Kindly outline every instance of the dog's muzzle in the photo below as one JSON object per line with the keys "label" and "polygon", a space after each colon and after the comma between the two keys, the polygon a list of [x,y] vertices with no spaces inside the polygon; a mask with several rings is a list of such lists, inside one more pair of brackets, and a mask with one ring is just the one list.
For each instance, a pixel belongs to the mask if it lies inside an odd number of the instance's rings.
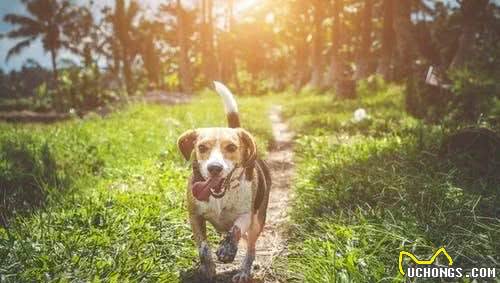
{"label": "dog's muzzle", "polygon": [[[196,182],[192,184],[192,192],[194,197],[200,201],[208,201],[211,194],[215,198],[222,198],[225,194],[227,190],[231,188],[231,181],[233,174],[237,167],[236,167],[224,178],[217,176],[210,176],[207,180]],[[242,175],[244,171],[242,169],[242,172],[238,178],[239,179]]]}
{"label": "dog's muzzle", "polygon": [[216,198],[220,198],[224,196],[225,192],[222,185],[223,185],[225,178],[217,177],[211,177],[206,180],[193,183],[192,188],[192,192],[194,197],[200,201],[208,201],[210,194]]}

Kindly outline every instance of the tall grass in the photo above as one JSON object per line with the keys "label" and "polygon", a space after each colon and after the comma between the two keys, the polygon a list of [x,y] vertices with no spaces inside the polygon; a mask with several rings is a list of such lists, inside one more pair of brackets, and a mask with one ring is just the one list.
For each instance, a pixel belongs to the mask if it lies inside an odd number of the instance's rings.
{"label": "tall grass", "polygon": [[[382,282],[405,281],[398,272],[398,256],[401,249],[413,252],[420,258],[429,258],[438,247],[445,246],[455,261],[455,265],[464,267],[481,266],[498,267],[500,252],[500,233],[498,185],[475,175],[472,181],[462,168],[439,154],[440,143],[446,130],[436,126],[427,126],[408,116],[403,112],[402,89],[396,86],[388,86],[378,91],[364,92],[357,100],[341,101],[327,95],[302,94],[293,99],[285,100],[285,113],[298,136],[295,147],[298,167],[294,185],[295,195],[292,207],[293,233],[290,240],[290,252],[288,258],[280,263],[287,272],[288,280],[300,282]],[[366,108],[369,118],[360,122],[352,120],[353,111],[359,107]],[[443,259],[437,259],[443,264]]]}

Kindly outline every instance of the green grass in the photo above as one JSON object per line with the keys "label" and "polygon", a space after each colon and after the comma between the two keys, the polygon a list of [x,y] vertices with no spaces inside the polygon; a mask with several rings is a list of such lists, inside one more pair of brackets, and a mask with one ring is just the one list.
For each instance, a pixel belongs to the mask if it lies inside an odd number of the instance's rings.
{"label": "green grass", "polygon": [[[282,99],[285,105],[285,114],[298,136],[295,147],[297,163],[297,175],[294,182],[295,196],[292,207],[292,235],[290,241],[290,255],[276,266],[285,270],[288,281],[305,282],[398,282],[405,281],[397,272],[399,251],[405,250],[413,252],[420,258],[428,259],[438,247],[445,246],[458,266],[470,267],[475,266],[498,267],[500,246],[500,222],[494,216],[500,204],[498,194],[498,182],[474,176],[439,155],[440,142],[446,130],[436,126],[426,126],[404,113],[403,90],[396,86],[386,86],[377,91],[362,90],[360,99],[345,101],[337,100],[331,95],[303,94]],[[370,116],[367,120],[357,123],[352,120],[353,111],[359,107],[365,108]]]}
{"label": "green grass", "polygon": [[[8,224],[8,228],[0,228],[0,282],[80,281],[99,281],[114,282],[126,280],[176,282],[180,271],[191,267],[197,258],[186,217],[185,202],[185,189],[189,168],[176,149],[176,139],[184,131],[190,128],[226,125],[221,102],[214,93],[197,96],[192,104],[168,107],[136,104],[105,118],[96,117],[48,125],[22,125],[0,124],[0,179],[2,220]],[[258,137],[259,148],[264,155],[271,136],[266,113],[261,110],[267,108],[267,102],[257,98],[240,98],[239,102],[243,125]]]}
{"label": "green grass", "polygon": [[[361,98],[354,100],[337,100],[333,95],[291,94],[239,99],[243,125],[256,135],[260,152],[265,155],[271,133],[266,111],[272,102],[284,105],[284,115],[297,135],[295,149],[297,163],[288,256],[281,258],[275,266],[288,282],[403,282],[397,270],[399,250],[411,251],[421,258],[428,258],[439,246],[445,246],[458,266],[499,266],[500,223],[498,219],[498,179],[482,178],[440,155],[440,142],[449,130],[436,126],[429,126],[405,114],[402,87],[364,84],[360,88]],[[178,152],[175,143],[178,136],[189,128],[226,125],[221,103],[212,92],[196,97],[192,104],[169,107],[135,104],[104,118],[95,117],[49,125],[22,125],[0,124],[0,221],[8,223],[8,228],[0,228],[0,282],[75,281],[150,281],[176,282],[180,272],[191,267],[197,258],[186,217],[185,186],[189,168]],[[361,122],[352,121],[353,111],[360,107],[367,109],[369,118]]]}

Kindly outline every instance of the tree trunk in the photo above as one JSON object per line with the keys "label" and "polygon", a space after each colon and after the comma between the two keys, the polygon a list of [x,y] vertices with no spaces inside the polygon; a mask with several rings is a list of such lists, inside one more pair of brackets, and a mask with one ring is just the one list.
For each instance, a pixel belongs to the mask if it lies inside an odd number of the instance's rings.
{"label": "tree trunk", "polygon": [[411,19],[412,5],[413,0],[397,0],[395,8],[395,17],[394,26],[396,34],[397,44],[397,58],[395,74],[398,74],[394,79],[405,82],[406,86],[405,107],[408,112],[414,115],[418,115],[420,106],[416,82],[417,84],[417,79],[415,77],[415,60],[417,53],[415,45],[416,40],[414,36],[415,30]]}
{"label": "tree trunk", "polygon": [[53,74],[54,83],[56,91],[55,97],[53,97],[54,101],[54,104],[56,111],[62,111],[63,109],[63,99],[62,95],[63,95],[59,86],[58,76],[57,59],[57,50],[53,49],[50,49],[51,59]]}
{"label": "tree trunk", "polygon": [[202,8],[202,24],[201,28],[202,36],[201,34],[202,42],[202,61],[204,74],[206,83],[208,83],[219,77],[219,73],[218,68],[215,64],[214,46],[213,29],[213,18],[212,14],[213,6],[213,0],[201,0]]}
{"label": "tree trunk", "polygon": [[415,42],[413,37],[414,33],[413,25],[411,21],[411,14],[412,0],[398,0],[396,3],[394,27],[397,39],[397,66],[396,64],[397,69],[398,79],[405,79],[412,75],[414,59],[415,59],[415,50],[414,46]]}
{"label": "tree trunk", "polygon": [[341,37],[342,23],[341,16],[343,9],[343,0],[334,0],[333,3],[333,12],[332,10],[333,23],[331,31],[332,33],[331,58],[328,76],[327,81],[327,85],[332,88],[334,88],[337,80],[341,78],[343,74],[343,61],[340,55],[339,51],[341,47],[342,38]]}
{"label": "tree trunk", "polygon": [[51,49],[50,51],[51,55],[51,59],[53,72],[53,77],[56,85],[58,85],[58,76],[57,59],[57,52],[55,49]]}
{"label": "tree trunk", "polygon": [[149,82],[149,87],[154,89],[158,88],[159,84],[160,60],[155,47],[154,42],[153,33],[149,33],[141,40],[143,41],[142,52],[141,57],[142,55],[144,67],[146,71]]}
{"label": "tree trunk", "polygon": [[192,82],[192,76],[189,64],[188,46],[187,37],[185,29],[185,12],[182,6],[181,0],[177,0],[177,36],[179,44],[180,49],[179,58],[179,67],[181,83],[181,90],[186,93],[191,93],[193,89]]}
{"label": "tree trunk", "polygon": [[122,64],[121,68],[122,68],[125,84],[126,90],[129,95],[133,94],[134,90],[134,86],[132,69],[132,65],[134,57],[131,51],[131,46],[133,43],[130,37],[130,27],[131,23],[127,22],[130,19],[127,19],[127,13],[124,0],[116,0],[115,5],[115,11],[114,15],[113,24],[114,36],[117,38],[119,54]]}
{"label": "tree trunk", "polygon": [[238,86],[236,71],[236,65],[234,51],[234,40],[233,35],[234,19],[233,14],[234,0],[228,0],[226,9],[225,30],[221,37],[219,41],[219,47],[220,57],[225,59],[220,61],[220,71],[221,79],[225,82],[234,82]]}
{"label": "tree trunk", "polygon": [[362,79],[369,75],[370,69],[370,55],[370,51],[372,43],[372,39],[371,35],[372,31],[372,18],[373,0],[366,0],[362,14],[362,18],[361,31],[362,35],[360,47],[357,60],[357,67],[355,75],[355,79]]}
{"label": "tree trunk", "polygon": [[475,41],[475,34],[477,30],[477,23],[480,17],[486,8],[489,2],[488,0],[463,0],[461,4],[462,18],[462,33],[460,37],[459,42],[458,48],[452,61],[449,68],[460,68],[466,66],[468,56],[470,56],[473,52]]}
{"label": "tree trunk", "polygon": [[377,69],[377,73],[381,75],[384,79],[388,81],[392,79],[392,67],[393,49],[395,38],[395,34],[393,26],[394,21],[393,10],[393,0],[384,0],[383,4],[384,16],[382,39],[381,56]]}
{"label": "tree trunk", "polygon": [[122,56],[123,63],[123,71],[126,89],[128,95],[132,95],[134,91],[133,88],[133,76],[131,68],[131,64],[132,64],[127,48],[123,47],[123,58]]}
{"label": "tree trunk", "polygon": [[323,12],[323,8],[321,4],[321,0],[316,0],[313,2],[314,8],[314,26],[312,48],[312,68],[311,79],[309,83],[311,87],[317,89],[321,89],[322,85],[323,77],[322,51],[323,45],[323,35],[322,30]]}
{"label": "tree trunk", "polygon": [[296,44],[296,60],[295,58],[296,65],[294,69],[295,72],[294,77],[295,82],[294,85],[295,92],[299,92],[300,90],[307,82],[309,74],[307,65],[308,59],[308,50],[306,42],[303,40],[298,40]]}

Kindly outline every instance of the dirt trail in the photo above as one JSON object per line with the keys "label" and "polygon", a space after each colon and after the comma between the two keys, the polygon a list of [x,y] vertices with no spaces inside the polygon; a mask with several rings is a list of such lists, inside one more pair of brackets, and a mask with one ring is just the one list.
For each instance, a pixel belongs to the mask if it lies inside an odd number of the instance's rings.
{"label": "dirt trail", "polygon": [[103,117],[125,105],[130,102],[141,102],[158,104],[171,105],[181,104],[189,102],[191,99],[191,95],[177,92],[153,91],[149,91],[145,95],[137,96],[122,97],[108,105],[101,106],[88,110],[76,112],[73,115],[68,112],[57,112],[53,110],[49,112],[36,112],[28,109],[20,110],[0,111],[0,121],[4,121],[14,123],[51,123],[66,120],[77,117],[84,118],[90,114],[97,114]]}
{"label": "dirt trail", "polygon": [[[274,139],[274,143],[270,151],[266,160],[270,166],[273,182],[270,197],[266,223],[264,230],[257,242],[256,251],[256,257],[253,270],[253,282],[282,282],[272,269],[271,266],[275,257],[286,255],[286,239],[284,234],[288,221],[287,209],[291,191],[290,187],[294,172],[292,141],[293,135],[289,130],[287,124],[281,119],[281,107],[276,105],[271,108],[269,115],[272,126],[272,131]],[[231,278],[238,270],[246,252],[246,243],[243,239],[239,244],[238,254],[235,260],[232,264],[217,264],[217,282],[231,282]]]}

